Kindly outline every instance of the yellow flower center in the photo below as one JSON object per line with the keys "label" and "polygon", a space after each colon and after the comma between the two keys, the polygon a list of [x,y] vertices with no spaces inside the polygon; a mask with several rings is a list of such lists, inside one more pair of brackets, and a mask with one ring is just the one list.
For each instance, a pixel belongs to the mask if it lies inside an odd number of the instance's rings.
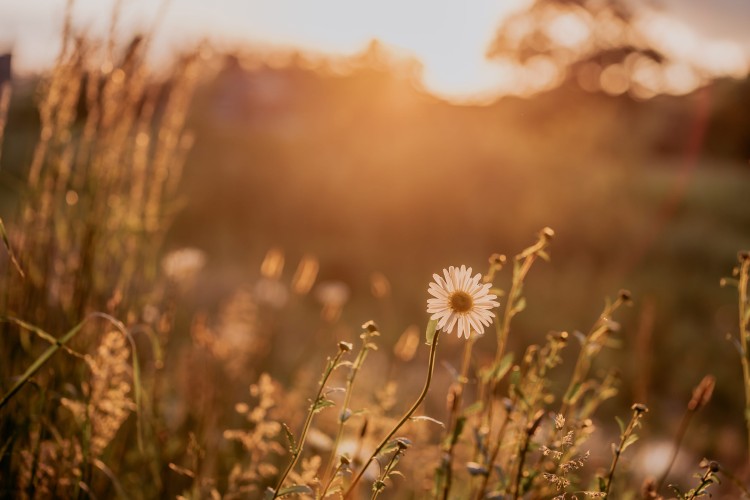
{"label": "yellow flower center", "polygon": [[467,293],[463,291],[457,291],[452,293],[449,299],[451,309],[458,313],[465,313],[471,310],[473,304],[473,300],[472,296]]}

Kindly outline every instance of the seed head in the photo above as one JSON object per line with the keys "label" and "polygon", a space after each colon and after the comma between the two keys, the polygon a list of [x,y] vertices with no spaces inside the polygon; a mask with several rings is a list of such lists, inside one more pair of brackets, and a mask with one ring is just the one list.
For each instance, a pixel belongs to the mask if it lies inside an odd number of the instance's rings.
{"label": "seed head", "polygon": [[352,344],[347,342],[342,341],[338,343],[338,347],[341,352],[348,352],[352,350],[353,346]]}
{"label": "seed head", "polygon": [[696,411],[707,405],[711,398],[715,385],[716,379],[711,375],[706,375],[697,386],[693,389],[692,397],[688,405],[688,410],[692,411]]}
{"label": "seed head", "polygon": [[555,234],[554,230],[548,227],[546,227],[541,230],[540,235],[541,239],[545,241],[549,241],[553,238]]}
{"label": "seed head", "polygon": [[402,451],[406,449],[411,445],[410,441],[404,438],[397,438],[396,441],[397,446],[400,451]]}
{"label": "seed head", "polygon": [[379,331],[379,329],[377,325],[374,321],[370,320],[365,323],[362,326],[363,329],[371,333],[373,333]]}
{"label": "seed head", "polygon": [[494,253],[490,256],[489,261],[490,265],[491,265],[499,269],[500,268],[505,264],[506,260],[506,256],[501,254],[495,253]]}
{"label": "seed head", "polygon": [[648,409],[646,405],[641,403],[636,403],[632,405],[631,409],[638,414],[642,414],[648,412]]}
{"label": "seed head", "polygon": [[630,291],[626,289],[621,289],[618,293],[618,297],[623,304],[630,305],[632,302],[632,296]]}

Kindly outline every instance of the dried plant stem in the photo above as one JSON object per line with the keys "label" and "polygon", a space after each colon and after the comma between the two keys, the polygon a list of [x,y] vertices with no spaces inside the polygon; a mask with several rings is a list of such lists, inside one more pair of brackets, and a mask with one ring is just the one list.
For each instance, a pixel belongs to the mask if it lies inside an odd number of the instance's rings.
{"label": "dried plant stem", "polygon": [[[506,416],[500,428],[493,448],[490,454],[490,458],[487,464],[487,470],[482,479],[482,482],[476,496],[476,500],[479,500],[483,497],[488,485],[489,479],[490,478],[493,466],[496,460],[503,441],[504,432],[509,421],[509,415]],[[514,402],[515,404],[515,397]]]}
{"label": "dried plant stem", "polygon": [[513,499],[515,500],[519,497],[520,489],[520,485],[523,475],[523,469],[530,442],[533,435],[536,431],[544,414],[544,410],[538,410],[537,412],[528,423],[524,435],[524,440],[519,450],[519,462],[513,489]]}
{"label": "dried plant stem", "polygon": [[471,355],[473,346],[478,336],[474,335],[465,344],[460,375],[456,384],[456,389],[454,393],[454,399],[451,406],[450,424],[447,433],[449,444],[447,452],[447,459],[445,465],[445,480],[442,495],[443,500],[447,500],[449,495],[452,483],[452,467],[453,463],[455,446],[458,439],[457,432],[457,428],[462,412],[462,404],[464,387],[468,379],[468,373],[471,361]]}
{"label": "dried plant stem", "polygon": [[687,405],[676,434],[673,446],[672,454],[668,464],[658,482],[656,487],[657,491],[662,487],[667,478],[677,456],[683,439],[687,431],[692,416],[709,402],[712,396],[715,385],[715,378],[711,375],[706,375],[694,389],[692,396]]}
{"label": "dried plant stem", "polygon": [[429,389],[433,374],[436,355],[436,351],[440,330],[437,330],[432,340],[429,357],[427,375],[423,389],[416,401],[412,406],[402,417],[375,449],[369,459],[364,463],[359,472],[355,477],[344,494],[344,498],[351,498],[355,488],[366,470],[370,464],[395,434],[419,407],[425,398]]}
{"label": "dried plant stem", "polygon": [[625,295],[621,292],[616,300],[611,304],[606,305],[604,309],[588,334],[585,339],[582,346],[573,371],[569,385],[564,394],[561,408],[559,413],[567,417],[572,406],[571,401],[577,389],[584,380],[590,369],[592,354],[589,350],[589,345],[598,345],[603,336],[610,332],[609,328],[610,316],[623,304],[629,300],[629,295]]}
{"label": "dried plant stem", "polygon": [[656,488],[658,492],[662,487],[669,474],[679,452],[680,446],[688,427],[693,414],[694,413],[688,410],[684,413],[675,436],[672,452],[667,466],[658,481]]}
{"label": "dried plant stem", "polygon": [[748,453],[750,453],[750,362],[748,348],[750,333],[748,329],[748,322],[750,322],[750,305],[748,302],[748,283],[750,280],[750,255],[743,254],[744,258],[740,257],[739,281],[738,285],[739,297],[739,328],[742,351],[741,361],[743,373],[743,379],[745,391],[745,420],[747,429],[748,449]]}
{"label": "dried plant stem", "polygon": [[299,438],[297,442],[296,447],[292,442],[292,459],[289,463],[280,477],[274,492],[273,498],[277,498],[285,480],[297,463],[302,453],[307,435],[312,422],[313,417],[318,410],[317,405],[321,398],[327,382],[337,365],[340,359],[347,350],[340,348],[333,360],[329,362],[323,375],[320,382],[317,393],[311,404]]}
{"label": "dried plant stem", "polygon": [[619,445],[614,448],[614,455],[608,474],[606,482],[606,486],[604,490],[605,498],[609,498],[609,493],[613,480],[616,467],[623,449],[636,427],[643,413],[642,405],[633,405],[633,414],[629,423],[623,432],[622,432]]}
{"label": "dried plant stem", "polygon": [[712,477],[714,473],[710,468],[707,468],[703,475],[702,474],[700,483],[697,488],[693,489],[689,496],[685,497],[687,500],[691,500],[699,496],[703,496],[703,494],[700,494],[704,487],[711,484],[713,481]]}
{"label": "dried plant stem", "polygon": [[326,485],[321,498],[324,496],[335,476],[333,472],[334,465],[339,445],[342,438],[344,429],[348,416],[345,412],[349,411],[349,407],[353,391],[353,387],[354,381],[366,357],[367,353],[370,348],[368,342],[368,337],[363,337],[364,342],[351,368],[346,384],[345,395],[338,421],[338,427],[336,436],[333,443],[329,460],[322,477]]}
{"label": "dried plant stem", "polygon": [[520,298],[522,287],[525,278],[539,254],[547,244],[547,239],[541,238],[536,244],[515,258],[522,261],[521,265],[513,275],[512,282],[504,312],[502,321],[499,325],[498,336],[498,342],[495,359],[496,364],[500,362],[504,354],[509,334],[511,321],[513,317],[518,311],[515,306],[516,301]]}

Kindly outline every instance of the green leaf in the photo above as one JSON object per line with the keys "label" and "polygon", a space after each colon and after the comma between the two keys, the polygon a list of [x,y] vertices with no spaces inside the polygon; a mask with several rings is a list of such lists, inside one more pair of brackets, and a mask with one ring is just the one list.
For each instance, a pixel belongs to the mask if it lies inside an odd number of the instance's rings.
{"label": "green leaf", "polygon": [[520,367],[516,365],[513,368],[510,375],[510,379],[509,382],[511,386],[516,386],[520,383],[521,375],[520,371]]}
{"label": "green leaf", "polygon": [[454,444],[457,442],[461,435],[465,426],[466,420],[466,416],[461,416],[456,420],[456,424],[451,437],[451,443]]}
{"label": "green leaf", "polygon": [[483,405],[484,406],[482,401],[476,401],[470,405],[465,409],[463,413],[468,416],[475,414],[479,412],[483,409]]}
{"label": "green leaf", "polygon": [[579,392],[582,386],[582,385],[579,381],[569,389],[566,393],[563,399],[566,404],[570,404],[576,399]]}
{"label": "green leaf", "polygon": [[522,297],[518,299],[514,305],[513,309],[513,313],[515,314],[523,311],[526,307],[526,298]]}
{"label": "green leaf", "polygon": [[277,498],[296,494],[302,494],[313,495],[314,491],[310,487],[306,485],[295,485],[284,488],[282,488],[276,495]]}
{"label": "green leaf", "polygon": [[625,425],[621,418],[619,416],[615,416],[615,419],[618,425],[620,431],[620,435],[623,435],[625,431]]}
{"label": "green leaf", "polygon": [[625,451],[625,449],[637,441],[640,438],[635,434],[631,434],[625,441],[622,446],[621,453]]}
{"label": "green leaf", "polygon": [[324,397],[320,397],[314,404],[312,409],[313,413],[317,413],[328,407],[336,406],[334,402]]}
{"label": "green leaf", "polygon": [[494,368],[492,375],[492,379],[498,382],[505,376],[510,369],[512,365],[513,357],[513,353],[507,353],[497,364]]}
{"label": "green leaf", "polygon": [[427,345],[432,345],[437,329],[437,320],[432,319],[427,323],[426,334],[426,341]]}
{"label": "green leaf", "polygon": [[604,492],[606,488],[606,482],[603,476],[597,476],[599,490],[600,492]]}

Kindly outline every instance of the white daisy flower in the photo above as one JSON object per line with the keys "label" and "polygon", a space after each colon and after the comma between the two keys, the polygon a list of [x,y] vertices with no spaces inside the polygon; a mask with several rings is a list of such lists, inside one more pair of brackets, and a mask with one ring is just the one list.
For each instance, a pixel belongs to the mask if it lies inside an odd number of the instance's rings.
{"label": "white daisy flower", "polygon": [[433,274],[434,282],[430,283],[428,291],[434,298],[427,299],[427,312],[431,314],[431,319],[438,321],[437,328],[451,334],[457,326],[458,338],[464,336],[468,339],[472,331],[483,335],[485,326],[489,326],[494,316],[492,309],[500,304],[494,300],[497,296],[489,293],[490,283],[480,283],[481,273],[472,277],[472,268],[461,265],[460,269],[452,266],[444,270],[444,278],[437,274]]}

